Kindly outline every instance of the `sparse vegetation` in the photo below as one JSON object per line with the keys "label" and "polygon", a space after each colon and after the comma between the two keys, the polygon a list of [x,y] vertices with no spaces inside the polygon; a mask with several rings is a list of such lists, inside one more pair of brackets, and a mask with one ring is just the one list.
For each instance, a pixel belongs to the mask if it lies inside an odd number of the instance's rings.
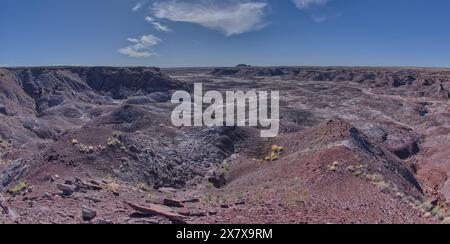
{"label": "sparse vegetation", "polygon": [[145,198],[145,200],[149,202],[154,203],[158,202],[159,198],[158,200],[158,197],[157,197],[152,194],[147,194]]}
{"label": "sparse vegetation", "polygon": [[445,214],[444,216],[443,210],[440,206],[436,206],[431,212],[432,216],[433,216],[437,219],[441,221],[443,221],[445,218]]}
{"label": "sparse vegetation", "polygon": [[277,153],[282,153],[280,152],[284,151],[284,147],[276,145],[273,145],[272,148],[272,152]]}
{"label": "sparse vegetation", "polygon": [[[439,205],[435,205],[430,201],[422,202],[415,198],[406,194],[399,189],[396,185],[392,183],[386,182],[381,174],[373,174],[371,175],[366,175],[366,178],[383,191],[387,191],[387,192],[392,194],[399,198],[405,204],[412,208],[420,210],[424,215],[425,218],[430,218],[432,217],[439,221],[446,222],[446,210]],[[450,223],[450,217],[447,222]]]}
{"label": "sparse vegetation", "polygon": [[334,172],[336,172],[337,171],[339,166],[340,166],[340,163],[336,161],[334,162],[326,168],[329,169],[327,170]]}
{"label": "sparse vegetation", "polygon": [[91,154],[97,151],[103,151],[107,148],[105,146],[101,145],[100,144],[96,146],[92,145],[89,145],[82,143],[77,139],[73,139],[69,142],[74,146],[78,146],[79,153],[80,152],[84,154]]}
{"label": "sparse vegetation", "polygon": [[29,186],[28,185],[26,182],[19,182],[19,183],[15,185],[8,190],[9,193],[14,195],[18,194],[27,189],[28,189]]}
{"label": "sparse vegetation", "polygon": [[100,146],[87,145],[82,143],[77,139],[73,138],[70,142],[73,146],[78,146],[79,153],[80,152],[84,154],[91,154],[98,150],[101,150],[101,146],[99,145]]}
{"label": "sparse vegetation", "polygon": [[108,148],[114,149],[118,148],[122,150],[126,150],[126,148],[124,144],[117,138],[116,139],[116,135],[113,135],[113,137],[108,138],[107,145],[107,147],[102,145],[96,145],[98,146],[84,144],[79,141],[79,140],[74,138],[69,142],[74,146],[78,146],[79,152],[86,154],[91,154],[97,151],[103,151],[107,149]]}
{"label": "sparse vegetation", "polygon": [[141,182],[137,184],[136,187],[137,190],[145,192],[150,192],[150,188],[149,187],[146,183]]}
{"label": "sparse vegetation", "polygon": [[96,147],[90,145],[80,144],[79,146],[79,150],[81,153],[90,154],[95,152]]}
{"label": "sparse vegetation", "polygon": [[374,186],[375,185],[383,191],[389,191],[391,189],[391,185],[387,182],[385,181],[381,181],[377,182],[374,182]]}
{"label": "sparse vegetation", "polygon": [[394,194],[398,193],[398,190],[396,186],[386,181],[385,180],[383,175],[376,173],[374,174],[360,174],[368,180],[374,185],[378,187],[381,191],[385,192],[389,192]]}
{"label": "sparse vegetation", "polygon": [[227,172],[231,170],[231,166],[229,162],[227,161],[225,161],[222,165],[222,169]]}
{"label": "sparse vegetation", "polygon": [[366,168],[364,167],[366,166],[362,164],[360,165],[351,165],[347,167],[347,171],[348,171],[355,174],[357,176],[361,176],[359,175],[363,174],[362,169]]}
{"label": "sparse vegetation", "polygon": [[450,224],[450,218],[446,217],[449,215],[446,213],[446,209],[438,205],[433,205],[430,201],[426,201],[421,204],[418,204],[417,208],[423,213],[426,218],[432,217],[445,224]]}
{"label": "sparse vegetation", "polygon": [[11,145],[8,141],[7,141],[1,138],[0,139],[0,149],[6,149],[12,146]]}
{"label": "sparse vegetation", "polygon": [[108,138],[108,139],[107,143],[108,147],[113,148],[117,148],[123,146],[123,144],[119,139],[115,138]]}
{"label": "sparse vegetation", "polygon": [[280,158],[281,153],[285,150],[285,148],[281,146],[275,145],[273,145],[271,149],[271,153],[270,156],[266,157],[265,160],[266,161],[271,162],[279,160]]}
{"label": "sparse vegetation", "polygon": [[219,174],[223,174],[224,175],[230,171],[231,170],[231,166],[229,162],[226,159],[220,166],[218,170]]}
{"label": "sparse vegetation", "polygon": [[372,175],[367,175],[367,178],[374,183],[376,183],[383,182],[384,180],[384,176],[380,174],[370,174]]}
{"label": "sparse vegetation", "polygon": [[425,218],[430,218],[432,217],[439,221],[450,224],[450,218],[446,218],[447,214],[446,213],[446,209],[438,205],[434,205],[431,201],[422,202],[415,198],[406,194],[398,188],[395,184],[387,182],[381,174],[372,174],[370,175],[363,175],[371,182],[378,187],[383,191],[394,195],[398,198],[405,204],[415,209],[419,210],[423,213]]}
{"label": "sparse vegetation", "polygon": [[110,191],[115,195],[119,195],[119,194],[121,187],[119,183],[115,182],[108,182],[108,185],[107,183],[106,188]]}
{"label": "sparse vegetation", "polygon": [[107,145],[109,148],[114,149],[119,149],[123,151],[127,150],[126,149],[125,144],[119,139],[117,135],[113,135],[113,137],[108,138]]}

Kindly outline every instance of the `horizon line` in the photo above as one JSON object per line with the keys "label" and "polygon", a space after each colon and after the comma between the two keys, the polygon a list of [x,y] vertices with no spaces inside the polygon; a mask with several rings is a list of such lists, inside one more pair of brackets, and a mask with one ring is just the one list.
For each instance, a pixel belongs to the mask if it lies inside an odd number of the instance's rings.
{"label": "horizon line", "polygon": [[380,69],[441,69],[450,70],[450,66],[447,67],[443,66],[400,66],[395,65],[391,66],[381,65],[321,65],[257,65],[249,65],[245,67],[238,67],[238,65],[232,66],[166,66],[126,65],[32,65],[4,66],[0,65],[0,68],[9,68],[13,69],[24,68],[69,68],[73,67],[92,68],[158,68],[163,70],[172,69],[203,69],[226,68],[345,68],[357,68]]}

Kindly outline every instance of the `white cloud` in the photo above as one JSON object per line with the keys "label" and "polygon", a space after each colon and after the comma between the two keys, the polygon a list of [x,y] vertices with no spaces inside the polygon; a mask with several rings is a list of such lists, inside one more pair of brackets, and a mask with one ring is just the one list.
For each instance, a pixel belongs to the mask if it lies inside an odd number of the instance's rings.
{"label": "white cloud", "polygon": [[143,2],[139,2],[131,9],[136,12],[137,11],[141,9],[143,6],[144,8],[145,3]]}
{"label": "white cloud", "polygon": [[292,0],[294,4],[295,4],[297,8],[301,9],[305,9],[310,7],[314,5],[319,5],[325,6],[328,2],[328,0]]}
{"label": "white cloud", "polygon": [[153,13],[156,18],[165,19],[176,22],[184,22],[197,24],[207,28],[218,30],[223,32],[228,36],[240,34],[264,28],[265,26],[264,18],[267,12],[268,4],[264,2],[251,0],[196,0],[192,1],[180,0],[170,0],[166,1],[159,1],[153,4]]}
{"label": "white cloud", "polygon": [[151,49],[153,46],[158,45],[161,41],[162,40],[157,37],[152,35],[145,35],[139,38],[130,38],[127,40],[133,44],[131,45],[118,50],[119,53],[130,57],[139,58],[144,58],[149,57],[154,55],[153,51]]}
{"label": "white cloud", "polygon": [[152,17],[148,16],[145,19],[148,23],[152,24],[155,29],[161,32],[170,32],[171,30],[166,26],[162,24],[158,21],[157,21]]}

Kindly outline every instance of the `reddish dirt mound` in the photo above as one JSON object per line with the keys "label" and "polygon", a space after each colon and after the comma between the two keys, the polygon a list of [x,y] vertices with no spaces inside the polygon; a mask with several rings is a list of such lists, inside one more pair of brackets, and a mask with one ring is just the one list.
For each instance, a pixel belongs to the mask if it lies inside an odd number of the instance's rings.
{"label": "reddish dirt mound", "polygon": [[[215,223],[369,223],[429,223],[435,220],[422,218],[422,213],[415,208],[423,199],[422,191],[413,175],[403,163],[381,146],[374,144],[349,124],[341,120],[333,120],[302,132],[281,137],[275,143],[284,147],[279,160],[268,162],[254,161],[243,158],[239,159],[228,174],[228,185],[222,189],[210,192],[211,206],[217,206],[214,211],[217,215],[199,220]],[[268,148],[266,152],[270,153],[272,149]]]}

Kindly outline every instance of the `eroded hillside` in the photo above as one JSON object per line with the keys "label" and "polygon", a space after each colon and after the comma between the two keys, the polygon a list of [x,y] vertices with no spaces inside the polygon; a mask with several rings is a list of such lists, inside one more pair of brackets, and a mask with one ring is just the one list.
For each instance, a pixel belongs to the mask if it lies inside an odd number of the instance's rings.
{"label": "eroded hillside", "polygon": [[[342,68],[259,68],[180,69],[162,70],[156,68],[58,67],[0,69],[0,171],[0,221],[17,223],[169,223],[173,222],[216,223],[425,223],[446,221],[450,190],[448,180],[450,121],[449,100],[450,72],[445,70]],[[271,140],[260,139],[257,128],[217,127],[173,127],[169,117],[174,105],[169,103],[174,90],[191,91],[194,82],[202,82],[205,90],[275,90],[281,93],[281,135]]]}

